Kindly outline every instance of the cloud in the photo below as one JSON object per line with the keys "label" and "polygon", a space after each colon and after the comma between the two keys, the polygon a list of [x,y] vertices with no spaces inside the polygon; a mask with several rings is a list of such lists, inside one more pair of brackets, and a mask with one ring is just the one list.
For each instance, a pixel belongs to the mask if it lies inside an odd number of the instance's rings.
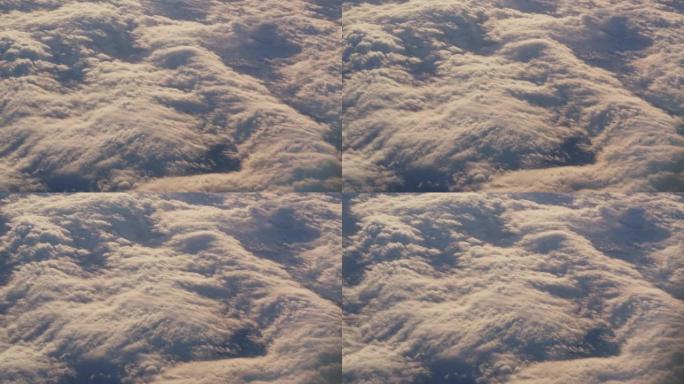
{"label": "cloud", "polygon": [[129,190],[166,191],[221,191],[298,190],[337,191],[341,186],[339,102],[341,86],[339,57],[340,9],[330,2],[237,2],[178,0],[170,1],[124,0],[111,2],[51,1],[0,1],[0,116],[0,189],[7,191],[106,191]]}
{"label": "cloud", "polygon": [[262,194],[219,195],[201,194],[77,194],[73,195],[11,195],[4,198],[1,205],[0,280],[0,381],[10,383],[205,383],[228,382],[331,383],[340,381],[341,230],[338,198],[332,195]]}
{"label": "cloud", "polygon": [[583,190],[632,191],[683,191],[682,160],[684,154],[682,132],[681,60],[684,56],[681,11],[673,2],[652,1],[590,2],[493,0],[481,1],[346,1],[344,8],[343,96],[345,189],[350,191],[419,192],[435,191],[568,192]]}
{"label": "cloud", "polygon": [[348,383],[657,383],[676,382],[684,376],[681,354],[684,349],[684,263],[682,256],[684,201],[679,194],[586,194],[570,195],[538,194],[463,194],[363,195],[352,197],[343,217],[346,235],[343,261],[344,323],[343,382]]}

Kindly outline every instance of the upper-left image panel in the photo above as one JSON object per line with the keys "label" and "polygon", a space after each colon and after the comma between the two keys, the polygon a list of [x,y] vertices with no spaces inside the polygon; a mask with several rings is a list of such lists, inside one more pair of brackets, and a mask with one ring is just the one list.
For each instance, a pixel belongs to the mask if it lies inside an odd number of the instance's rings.
{"label": "upper-left image panel", "polygon": [[232,0],[110,0],[106,1],[46,0],[0,0],[0,191],[29,192],[118,191],[337,191],[341,190],[340,132],[341,80],[340,69],[341,3],[335,0]]}

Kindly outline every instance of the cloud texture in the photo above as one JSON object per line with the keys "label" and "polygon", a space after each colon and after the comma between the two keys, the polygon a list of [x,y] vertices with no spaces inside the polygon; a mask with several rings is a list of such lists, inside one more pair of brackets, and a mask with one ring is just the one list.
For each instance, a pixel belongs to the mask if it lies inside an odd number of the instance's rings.
{"label": "cloud texture", "polygon": [[684,227],[684,196],[671,194],[580,194],[576,196],[543,194],[500,195],[492,194],[427,194],[419,195],[364,195],[351,198],[343,217],[345,236],[343,271],[345,283],[343,290],[344,327],[343,378],[344,383],[447,383],[456,384],[511,383],[541,384],[592,383],[680,383],[684,377]]}
{"label": "cloud texture", "polygon": [[128,190],[165,191],[339,190],[341,186],[339,109],[341,84],[340,71],[341,6],[331,1],[278,1],[116,0],[106,1],[0,0],[0,191],[105,191]]}
{"label": "cloud texture", "polygon": [[343,8],[344,39],[343,154],[345,189],[351,191],[532,191],[568,192],[580,190],[633,191],[684,191],[683,85],[684,19],[681,6],[677,1],[539,0],[409,0],[405,1],[345,1]]}
{"label": "cloud texture", "polygon": [[79,194],[62,196],[33,195],[4,197],[0,210],[0,382],[18,384],[217,383],[335,383],[340,381],[341,224],[338,197],[323,195],[217,195]]}

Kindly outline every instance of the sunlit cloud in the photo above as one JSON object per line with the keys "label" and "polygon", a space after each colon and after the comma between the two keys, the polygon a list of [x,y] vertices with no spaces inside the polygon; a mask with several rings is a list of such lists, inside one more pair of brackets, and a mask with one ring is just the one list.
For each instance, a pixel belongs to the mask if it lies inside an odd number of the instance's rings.
{"label": "sunlit cloud", "polygon": [[338,197],[323,195],[271,195],[251,194],[229,195],[185,194],[164,196],[145,194],[81,194],[60,196],[34,195],[5,197],[0,206],[0,383],[215,383],[219,382],[338,383],[341,372],[341,271],[341,228]]}
{"label": "sunlit cloud", "polygon": [[684,139],[682,135],[684,98],[680,80],[684,73],[684,25],[681,7],[670,1],[570,1],[476,0],[457,1],[411,0],[407,1],[346,1],[344,7],[344,67],[343,128],[345,189],[350,191],[409,192],[446,191],[532,191],[568,192],[582,190],[639,191],[684,191]]}
{"label": "sunlit cloud", "polygon": [[338,191],[341,185],[339,104],[340,100],[340,6],[328,1],[295,1],[239,2],[182,0],[166,1],[128,0],[102,1],[2,1],[0,10],[0,191],[105,191],[128,190],[169,191]]}
{"label": "sunlit cloud", "polygon": [[680,195],[659,194],[647,195],[592,194],[570,195],[423,194],[419,195],[363,195],[352,198],[343,218],[346,233],[343,264],[344,286],[344,333],[343,383],[449,383],[453,384],[498,383],[675,383],[684,376],[681,354],[684,349],[684,279],[683,236],[684,198]]}

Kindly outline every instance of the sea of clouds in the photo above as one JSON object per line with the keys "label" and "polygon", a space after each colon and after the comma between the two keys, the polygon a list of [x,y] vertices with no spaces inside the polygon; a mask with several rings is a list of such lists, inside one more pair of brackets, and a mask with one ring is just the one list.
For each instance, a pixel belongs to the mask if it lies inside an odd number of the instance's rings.
{"label": "sea of clouds", "polygon": [[261,1],[137,0],[0,0],[0,191],[251,191],[256,190],[333,191],[342,188],[342,161],[344,165],[344,187],[349,191],[537,191],[568,192],[581,190],[632,191],[684,191],[684,65],[684,8],[674,0],[420,0],[392,1],[270,0]]}
{"label": "sea of clouds", "polygon": [[684,191],[684,22],[682,2],[670,0],[441,0],[371,1],[349,0],[343,3],[344,50],[343,55],[343,156],[345,189],[351,191],[537,191],[566,192],[582,190],[631,191]]}
{"label": "sea of clouds", "polygon": [[333,191],[341,188],[339,104],[341,100],[341,5],[331,0],[246,1],[154,0],[0,0],[0,191],[245,191],[258,190]]}
{"label": "sea of clouds", "polygon": [[341,382],[341,214],[339,197],[331,195],[195,194],[158,195],[142,194],[78,194],[74,195],[12,195],[0,199],[0,382],[11,384],[78,384],[185,383],[189,384],[246,383],[324,384]]}
{"label": "sea of clouds", "polygon": [[427,194],[419,195],[365,195],[349,198],[343,216],[345,239],[343,265],[343,309],[344,314],[343,383],[472,384],[522,383],[529,384],[607,383],[654,384],[681,384],[684,372],[684,196],[671,194],[580,194],[576,196],[557,194]]}

